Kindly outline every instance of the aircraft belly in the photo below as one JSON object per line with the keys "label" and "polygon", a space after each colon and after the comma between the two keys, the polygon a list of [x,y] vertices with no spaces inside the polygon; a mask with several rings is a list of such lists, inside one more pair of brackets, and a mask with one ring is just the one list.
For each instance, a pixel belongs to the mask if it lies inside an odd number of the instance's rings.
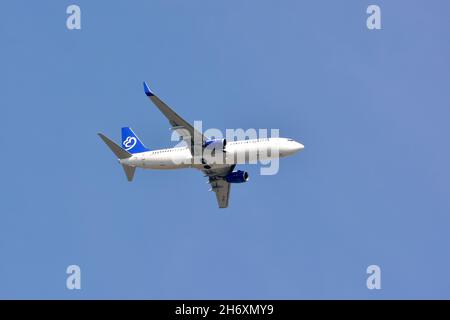
{"label": "aircraft belly", "polygon": [[143,161],[143,166],[144,168],[153,169],[172,169],[187,168],[191,167],[191,163],[188,161],[191,159],[187,159],[178,157],[152,157],[151,159],[147,159]]}
{"label": "aircraft belly", "polygon": [[272,150],[272,148],[268,147],[256,147],[250,146],[252,147],[240,147],[230,148],[227,152],[227,162],[225,163],[232,164],[250,164],[255,163],[258,161],[262,161],[277,158],[280,156],[276,150]]}

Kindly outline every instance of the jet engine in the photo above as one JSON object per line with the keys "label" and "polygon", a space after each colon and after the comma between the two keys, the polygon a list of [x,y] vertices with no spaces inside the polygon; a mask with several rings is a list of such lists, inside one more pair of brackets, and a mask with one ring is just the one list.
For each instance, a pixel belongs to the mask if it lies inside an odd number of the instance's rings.
{"label": "jet engine", "polygon": [[249,180],[249,176],[247,172],[239,170],[238,171],[232,172],[225,176],[225,180],[229,183],[243,183],[248,181]]}

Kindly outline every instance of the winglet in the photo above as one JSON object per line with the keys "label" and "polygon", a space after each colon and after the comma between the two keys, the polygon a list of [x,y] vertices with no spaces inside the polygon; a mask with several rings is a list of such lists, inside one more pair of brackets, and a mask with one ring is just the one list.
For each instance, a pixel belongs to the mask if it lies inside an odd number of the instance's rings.
{"label": "winglet", "polygon": [[143,83],[145,94],[149,97],[154,96],[154,94],[150,89],[145,81]]}

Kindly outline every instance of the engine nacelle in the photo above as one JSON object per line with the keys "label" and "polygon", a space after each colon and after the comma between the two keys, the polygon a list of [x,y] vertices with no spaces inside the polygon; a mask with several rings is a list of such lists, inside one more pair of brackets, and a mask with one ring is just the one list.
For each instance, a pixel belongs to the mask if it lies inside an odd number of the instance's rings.
{"label": "engine nacelle", "polygon": [[225,180],[229,183],[243,183],[248,181],[249,180],[249,176],[247,172],[239,170],[238,171],[232,172],[228,174],[225,178]]}
{"label": "engine nacelle", "polygon": [[204,143],[203,147],[206,148],[213,150],[217,150],[224,151],[227,143],[226,139],[207,139]]}

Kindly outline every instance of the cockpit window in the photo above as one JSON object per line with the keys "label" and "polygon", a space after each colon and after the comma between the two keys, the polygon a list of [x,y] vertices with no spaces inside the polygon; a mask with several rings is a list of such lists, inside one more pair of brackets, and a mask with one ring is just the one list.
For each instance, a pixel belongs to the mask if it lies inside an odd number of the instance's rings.
{"label": "cockpit window", "polygon": [[290,139],[286,139],[289,141],[293,141],[295,140],[288,138]]}

